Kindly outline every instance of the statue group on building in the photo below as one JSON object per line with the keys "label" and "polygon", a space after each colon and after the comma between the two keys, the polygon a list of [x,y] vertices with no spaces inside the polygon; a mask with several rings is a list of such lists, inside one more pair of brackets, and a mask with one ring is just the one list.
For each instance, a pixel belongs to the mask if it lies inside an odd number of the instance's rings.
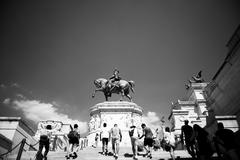
{"label": "statue group on building", "polygon": [[196,76],[192,76],[192,77],[193,78],[188,80],[189,84],[185,84],[187,91],[189,89],[192,83],[203,83],[204,81],[204,79],[202,77],[202,71],[200,70]]}

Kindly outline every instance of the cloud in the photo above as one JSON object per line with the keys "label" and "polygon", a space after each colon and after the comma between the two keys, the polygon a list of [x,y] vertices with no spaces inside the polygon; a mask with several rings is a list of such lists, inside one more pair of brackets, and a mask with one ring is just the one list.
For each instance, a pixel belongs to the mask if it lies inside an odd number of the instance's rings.
{"label": "cloud", "polygon": [[6,88],[6,85],[2,84],[0,84],[0,88]]}
{"label": "cloud", "polygon": [[157,128],[160,128],[161,127],[161,123],[160,119],[156,113],[157,112],[150,112],[150,111],[146,114],[148,115],[143,115],[142,119],[143,123],[144,123],[149,127],[154,130]]}
{"label": "cloud", "polygon": [[6,98],[5,100],[4,98],[3,104],[7,105],[10,104],[11,101],[10,98]]}
{"label": "cloud", "polygon": [[18,93],[17,95],[16,93],[16,97],[23,99],[25,99],[27,98],[23,95]]}
{"label": "cloud", "polygon": [[12,87],[20,88],[20,85],[17,83],[12,83],[11,86]]}
{"label": "cloud", "polygon": [[83,122],[76,120],[71,119],[68,115],[61,113],[58,112],[58,108],[56,108],[53,104],[49,103],[44,103],[37,100],[31,100],[23,99],[21,100],[13,100],[12,103],[16,109],[21,110],[22,110],[26,118],[31,120],[37,122],[45,120],[51,120],[60,121],[66,124],[72,124],[72,125],[76,123],[78,124],[80,129],[82,132],[83,133],[87,132],[88,128],[87,126],[87,122]]}

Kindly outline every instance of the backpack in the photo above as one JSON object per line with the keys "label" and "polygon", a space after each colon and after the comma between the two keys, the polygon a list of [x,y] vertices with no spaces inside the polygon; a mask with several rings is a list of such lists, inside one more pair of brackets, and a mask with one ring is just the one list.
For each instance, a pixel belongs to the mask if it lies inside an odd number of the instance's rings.
{"label": "backpack", "polygon": [[69,139],[79,138],[78,137],[78,133],[75,131],[70,131],[68,135],[67,135]]}
{"label": "backpack", "polygon": [[138,132],[136,128],[135,128],[129,131],[130,138],[131,137],[138,137]]}
{"label": "backpack", "polygon": [[132,137],[134,133],[134,129],[131,129],[129,132],[130,137]]}

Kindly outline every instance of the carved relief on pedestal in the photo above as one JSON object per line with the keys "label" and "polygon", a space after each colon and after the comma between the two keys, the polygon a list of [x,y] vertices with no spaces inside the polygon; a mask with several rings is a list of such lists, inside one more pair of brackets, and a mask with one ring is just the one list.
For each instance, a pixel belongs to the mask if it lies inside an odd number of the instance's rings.
{"label": "carved relief on pedestal", "polygon": [[90,118],[89,127],[89,128],[90,133],[93,129],[94,130],[95,125],[95,121],[93,117]]}
{"label": "carved relief on pedestal", "polygon": [[46,130],[46,128],[49,124],[50,125],[52,129],[51,130],[52,133],[55,134],[59,133],[61,130],[63,124],[61,123],[63,122],[55,121],[42,121],[38,123],[38,129],[36,135],[40,133],[44,130]]}
{"label": "carved relief on pedestal", "polygon": [[96,115],[95,116],[95,129],[101,128],[100,127],[100,118],[98,114]]}
{"label": "carved relief on pedestal", "polygon": [[127,114],[125,120],[125,127],[128,128],[131,126],[131,115],[129,114]]}
{"label": "carved relief on pedestal", "polygon": [[92,116],[91,117],[89,123],[89,130],[90,132],[99,128],[100,128],[101,122],[100,116],[97,114]]}
{"label": "carved relief on pedestal", "polygon": [[[63,123],[59,121],[54,121],[49,120],[45,121],[40,121],[38,124],[38,128],[36,133],[35,136],[36,139],[39,139],[41,134],[45,131],[47,126],[51,126],[50,132],[52,133],[52,137],[50,139],[50,150],[64,150],[66,148],[68,139],[67,139],[66,135],[68,134],[70,130],[70,126],[69,124],[63,124]],[[62,126],[67,126],[69,125],[69,128],[67,129]]]}

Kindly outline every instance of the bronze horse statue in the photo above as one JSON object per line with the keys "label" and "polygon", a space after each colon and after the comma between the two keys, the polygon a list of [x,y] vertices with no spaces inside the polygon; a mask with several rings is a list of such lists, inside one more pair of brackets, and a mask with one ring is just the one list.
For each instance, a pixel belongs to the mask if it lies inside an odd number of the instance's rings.
{"label": "bronze horse statue", "polygon": [[94,80],[94,85],[97,87],[92,95],[93,99],[95,97],[95,93],[98,91],[99,91],[103,92],[105,97],[106,101],[108,101],[108,97],[112,97],[111,96],[112,93],[121,94],[121,98],[120,101],[122,101],[124,96],[126,96],[131,102],[132,100],[132,98],[129,93],[130,93],[130,89],[134,94],[134,89],[133,89],[135,85],[134,81],[131,81],[121,80],[115,83],[119,83],[117,85],[110,83],[107,79],[103,78],[99,78],[99,79]]}

